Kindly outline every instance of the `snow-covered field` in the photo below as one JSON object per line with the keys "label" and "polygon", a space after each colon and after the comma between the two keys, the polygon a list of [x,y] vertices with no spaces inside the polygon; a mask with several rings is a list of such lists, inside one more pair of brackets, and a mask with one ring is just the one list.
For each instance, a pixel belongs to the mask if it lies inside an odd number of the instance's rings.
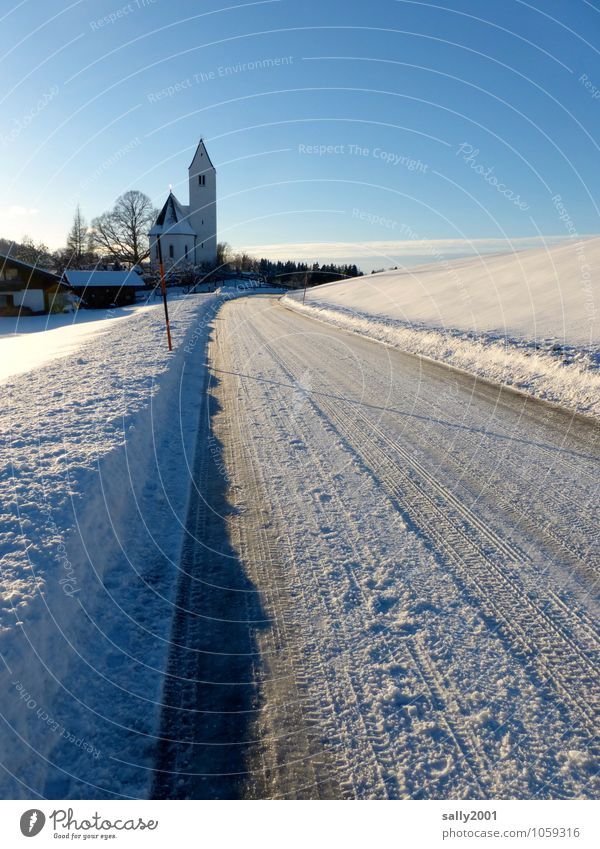
{"label": "snow-covered field", "polygon": [[18,318],[2,317],[0,321],[0,381],[36,369],[53,360],[73,353],[87,341],[108,331],[119,318],[132,317],[134,310],[130,309],[113,310],[109,318],[99,318],[97,313],[89,311],[67,314]]}
{"label": "snow-covered field", "polygon": [[288,307],[410,352],[433,358],[586,414],[600,417],[600,237],[540,249],[436,263],[402,271],[391,271],[333,283],[308,290],[305,305],[300,291],[285,298]]}
{"label": "snow-covered field", "polygon": [[170,305],[174,352],[167,353],[162,304],[47,318],[0,319],[2,468],[0,500],[0,712],[3,718],[1,797],[144,795],[150,773],[112,760],[116,757],[150,767],[157,722],[189,488],[187,461],[194,447],[205,376],[204,349],[210,321],[220,299],[210,294],[177,299]]}

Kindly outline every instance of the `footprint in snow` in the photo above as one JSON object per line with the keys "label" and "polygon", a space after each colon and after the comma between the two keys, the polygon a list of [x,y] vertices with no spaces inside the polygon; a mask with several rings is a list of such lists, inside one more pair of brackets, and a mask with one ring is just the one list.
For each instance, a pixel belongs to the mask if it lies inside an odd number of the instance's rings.
{"label": "footprint in snow", "polygon": [[331,501],[331,496],[323,492],[319,489],[312,490],[312,494],[316,501],[323,503],[327,503],[327,502]]}

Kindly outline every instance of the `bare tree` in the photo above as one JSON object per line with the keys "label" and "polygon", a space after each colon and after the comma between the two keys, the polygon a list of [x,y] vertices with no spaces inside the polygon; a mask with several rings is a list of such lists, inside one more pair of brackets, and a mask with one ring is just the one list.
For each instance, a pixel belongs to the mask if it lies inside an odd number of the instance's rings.
{"label": "bare tree", "polygon": [[158,213],[153,207],[150,198],[140,191],[133,190],[127,192],[118,198],[112,210],[104,213],[92,221],[91,241],[95,249],[103,253],[107,253],[118,261],[134,265],[145,259],[149,254],[149,243],[148,234]]}
{"label": "bare tree", "polygon": [[234,254],[231,260],[231,263],[236,270],[246,272],[255,270],[255,268],[258,264],[253,257],[244,252]]}
{"label": "bare tree", "polygon": [[233,259],[233,253],[230,244],[227,242],[217,242],[217,265],[219,268],[228,263]]}
{"label": "bare tree", "polygon": [[16,243],[14,249],[10,252],[14,257],[31,265],[46,268],[52,264],[52,257],[48,248],[44,243],[40,243],[34,244],[33,239],[27,235],[23,235],[21,243]]}

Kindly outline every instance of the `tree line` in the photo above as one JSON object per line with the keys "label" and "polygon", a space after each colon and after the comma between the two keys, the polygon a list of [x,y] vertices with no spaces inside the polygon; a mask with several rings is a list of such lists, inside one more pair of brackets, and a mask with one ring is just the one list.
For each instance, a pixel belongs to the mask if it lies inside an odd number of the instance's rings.
{"label": "tree line", "polygon": [[245,252],[235,253],[227,242],[220,242],[217,247],[217,267],[226,270],[237,272],[256,274],[270,284],[288,286],[312,286],[345,278],[361,276],[363,272],[354,264],[320,264],[316,262],[311,264],[289,260],[270,260],[266,258],[257,259]]}

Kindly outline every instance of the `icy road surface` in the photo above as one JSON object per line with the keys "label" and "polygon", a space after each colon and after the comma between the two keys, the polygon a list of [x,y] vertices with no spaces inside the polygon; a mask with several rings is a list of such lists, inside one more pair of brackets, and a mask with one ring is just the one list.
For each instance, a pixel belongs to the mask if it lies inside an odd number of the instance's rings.
{"label": "icy road surface", "polygon": [[195,477],[198,489],[190,508],[190,529],[197,539],[187,545],[175,624],[163,726],[165,740],[155,783],[155,795],[365,798],[583,798],[597,795],[598,752],[594,742],[597,701],[597,580],[599,567],[599,432],[591,423],[507,390],[316,322],[286,309],[274,299],[253,297],[227,303],[217,317],[211,348],[211,402],[200,437]]}

